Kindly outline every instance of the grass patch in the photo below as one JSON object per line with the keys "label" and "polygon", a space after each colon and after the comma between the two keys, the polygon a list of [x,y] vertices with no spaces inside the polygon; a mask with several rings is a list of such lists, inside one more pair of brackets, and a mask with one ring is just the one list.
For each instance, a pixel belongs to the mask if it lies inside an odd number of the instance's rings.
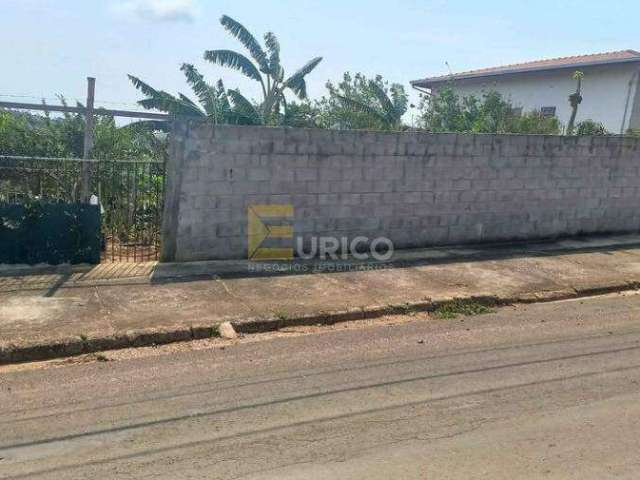
{"label": "grass patch", "polygon": [[392,305],[387,307],[386,310],[389,314],[393,315],[397,315],[414,316],[419,312],[419,308],[417,306],[407,303],[399,305]]}
{"label": "grass patch", "polygon": [[487,306],[476,301],[470,300],[456,300],[444,303],[438,306],[433,313],[437,318],[446,319],[450,319],[455,318],[460,315],[469,316],[481,315],[495,312],[494,310]]}

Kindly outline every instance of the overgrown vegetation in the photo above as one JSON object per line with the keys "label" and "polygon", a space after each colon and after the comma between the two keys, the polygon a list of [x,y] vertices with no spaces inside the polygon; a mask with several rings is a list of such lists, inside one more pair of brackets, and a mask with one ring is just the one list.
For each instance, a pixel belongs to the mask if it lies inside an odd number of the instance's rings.
{"label": "overgrown vegetation", "polygon": [[[562,134],[564,128],[556,117],[543,115],[540,111],[522,112],[496,91],[489,91],[480,96],[459,96],[450,84],[433,95],[423,95],[417,110],[417,124],[407,125],[405,117],[410,106],[408,93],[403,85],[389,82],[379,75],[370,78],[363,74],[346,72],[339,82],[326,82],[327,94],[316,100],[308,99],[306,79],[322,61],[322,57],[314,57],[289,77],[282,66],[280,45],[275,33],[266,32],[261,43],[243,24],[224,14],[220,20],[222,27],[244,47],[246,54],[233,50],[214,49],[204,52],[204,58],[215,65],[235,70],[259,84],[262,97],[259,102],[247,98],[237,89],[230,89],[220,80],[210,84],[194,65],[186,63],[180,68],[191,91],[191,97],[183,93],[172,94],[154,87],[137,77],[129,75],[131,82],[146,97],[138,102],[143,108],[183,116],[205,118],[215,124],[268,125],[332,129],[360,129],[390,131],[401,131],[409,128],[432,132],[546,134]],[[79,157],[82,153],[84,122],[83,115],[52,116],[0,111],[0,154],[58,157]],[[158,133],[167,128],[163,122],[139,122],[120,129],[111,117],[100,115],[96,116],[93,157],[104,159],[135,158],[140,160],[162,158],[166,145],[166,136]],[[586,120],[574,126],[576,135],[610,135],[600,122]],[[574,115],[581,99],[581,73],[576,71],[577,90],[570,97]]]}
{"label": "overgrown vegetation", "polygon": [[[84,117],[78,114],[67,114],[54,117],[47,112],[43,115],[36,115],[22,112],[0,111],[0,154],[7,155],[72,158],[82,157],[83,149],[85,122]],[[99,159],[129,159],[150,160],[157,159],[164,154],[166,143],[166,135],[159,135],[150,125],[143,123],[136,123],[123,127],[118,127],[112,117],[97,114],[94,127],[94,146],[91,157]]]}
{"label": "overgrown vegetation", "polygon": [[[82,158],[84,137],[85,121],[81,114],[69,114],[53,116],[48,113],[37,115],[21,112],[5,111],[0,113],[0,155],[58,158]],[[79,193],[79,163],[58,162],[52,163],[45,160],[31,160],[26,163],[14,161],[6,164],[0,183],[0,199],[17,195],[37,195],[72,202],[77,200]],[[167,136],[146,123],[136,123],[121,127],[117,126],[112,116],[96,115],[94,126],[94,146],[91,156],[96,159],[154,161],[164,160],[166,154]],[[95,172],[94,183],[113,185],[117,179],[109,172]],[[109,176],[103,183],[100,177],[101,174]]]}
{"label": "overgrown vegetation", "polygon": [[[346,72],[338,83],[326,82],[327,94],[318,100],[308,100],[306,78],[322,61],[322,57],[315,57],[291,76],[286,76],[280,60],[280,45],[276,36],[270,31],[264,35],[263,46],[245,26],[225,14],[220,21],[224,29],[244,46],[249,55],[230,50],[207,50],[203,57],[213,64],[236,70],[260,85],[262,96],[261,101],[253,101],[242,95],[238,89],[226,89],[221,80],[210,86],[193,65],[185,64],[181,67],[198,103],[181,93],[176,96],[155,88],[131,75],[132,83],[147,97],[139,102],[142,107],[179,115],[187,115],[208,118],[214,123],[261,125],[278,125],[332,129],[356,129],[399,131],[410,128],[433,132],[542,134],[557,135],[562,133],[584,135],[604,135],[609,134],[602,125],[590,120],[584,121],[574,127],[578,106],[582,100],[581,88],[582,72],[575,72],[574,78],[577,82],[576,92],[568,96],[573,112],[566,129],[555,116],[544,115],[539,111],[522,112],[496,91],[488,91],[480,96],[459,96],[450,84],[433,95],[423,95],[420,102],[417,125],[407,125],[404,118],[409,108],[409,98],[404,86],[386,81],[380,75],[370,78],[361,73]],[[299,103],[287,98],[287,93],[294,95]]]}
{"label": "overgrown vegetation", "polygon": [[598,136],[611,135],[611,132],[607,131],[605,127],[602,123],[588,119],[579,123],[576,127],[575,134],[581,136]]}
{"label": "overgrown vegetation", "polygon": [[[103,209],[102,226],[104,238],[119,244],[133,238],[150,246],[157,240],[165,168],[160,162],[166,158],[167,135],[154,129],[153,124],[142,122],[119,127],[112,117],[97,114],[94,123],[94,146],[91,158],[111,161],[104,164],[91,163],[90,193],[98,196]],[[82,115],[35,115],[27,113],[0,111],[0,154],[27,158],[0,159],[0,202],[29,204],[33,200],[56,203],[76,203],[80,197],[81,161],[53,161],[46,158],[82,158],[84,137],[85,121]],[[130,159],[146,163],[131,163]]]}
{"label": "overgrown vegetation", "polygon": [[491,133],[555,134],[559,134],[562,126],[556,117],[545,117],[540,112],[534,111],[521,114],[497,92],[489,91],[480,98],[473,96],[460,97],[450,86],[444,88],[432,96],[423,96],[419,107],[420,113],[420,127],[430,132]]}
{"label": "overgrown vegetation", "polygon": [[352,75],[348,72],[343,75],[342,81],[337,84],[327,81],[328,96],[322,97],[315,105],[317,110],[318,126],[323,128],[346,129],[396,130],[403,129],[402,118],[408,107],[408,96],[403,86],[395,83],[390,84],[379,75],[371,79],[360,73]]}

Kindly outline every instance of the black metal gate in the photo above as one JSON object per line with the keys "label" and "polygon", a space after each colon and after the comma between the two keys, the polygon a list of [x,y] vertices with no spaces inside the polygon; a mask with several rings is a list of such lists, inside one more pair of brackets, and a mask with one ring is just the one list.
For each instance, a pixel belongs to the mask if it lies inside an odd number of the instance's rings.
{"label": "black metal gate", "polygon": [[102,247],[101,261],[106,262],[143,262],[159,260],[165,177],[165,165],[162,161],[64,159],[33,157],[0,156],[0,202],[19,204],[36,201],[60,203],[74,203],[78,201],[83,169],[90,172],[90,183],[91,203],[99,205],[101,213]]}

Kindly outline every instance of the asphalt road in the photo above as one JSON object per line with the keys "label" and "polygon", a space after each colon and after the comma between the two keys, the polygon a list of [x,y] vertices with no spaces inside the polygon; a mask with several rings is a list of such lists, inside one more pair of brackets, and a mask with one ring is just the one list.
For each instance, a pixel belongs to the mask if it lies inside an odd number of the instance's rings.
{"label": "asphalt road", "polygon": [[640,478],[640,296],[631,295],[503,309],[493,314],[453,320],[426,319],[420,315],[409,320],[387,319],[374,325],[320,330],[312,334],[282,334],[225,346],[218,343],[200,350],[160,350],[141,356],[117,356],[115,361],[0,370],[0,478],[95,479],[233,479],[565,479]]}

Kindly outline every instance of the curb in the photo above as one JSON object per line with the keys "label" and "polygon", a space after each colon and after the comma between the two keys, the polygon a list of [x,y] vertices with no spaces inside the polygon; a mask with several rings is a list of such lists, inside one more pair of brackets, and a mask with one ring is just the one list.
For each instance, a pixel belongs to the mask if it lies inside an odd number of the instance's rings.
{"label": "curb", "polygon": [[[376,319],[386,315],[399,314],[407,314],[413,312],[431,312],[451,302],[473,302],[491,307],[518,304],[542,303],[629,291],[640,290],[640,282],[633,281],[627,283],[551,291],[532,292],[511,297],[504,297],[487,295],[436,299],[390,305],[376,305],[345,310],[287,317],[250,318],[230,321],[237,333],[248,334],[268,332],[294,326],[329,325],[348,321]],[[112,350],[162,345],[218,337],[218,326],[226,319],[222,319],[214,324],[172,328],[161,328],[138,330],[108,336],[81,338],[75,337],[53,341],[0,347],[0,365],[49,360]]]}

